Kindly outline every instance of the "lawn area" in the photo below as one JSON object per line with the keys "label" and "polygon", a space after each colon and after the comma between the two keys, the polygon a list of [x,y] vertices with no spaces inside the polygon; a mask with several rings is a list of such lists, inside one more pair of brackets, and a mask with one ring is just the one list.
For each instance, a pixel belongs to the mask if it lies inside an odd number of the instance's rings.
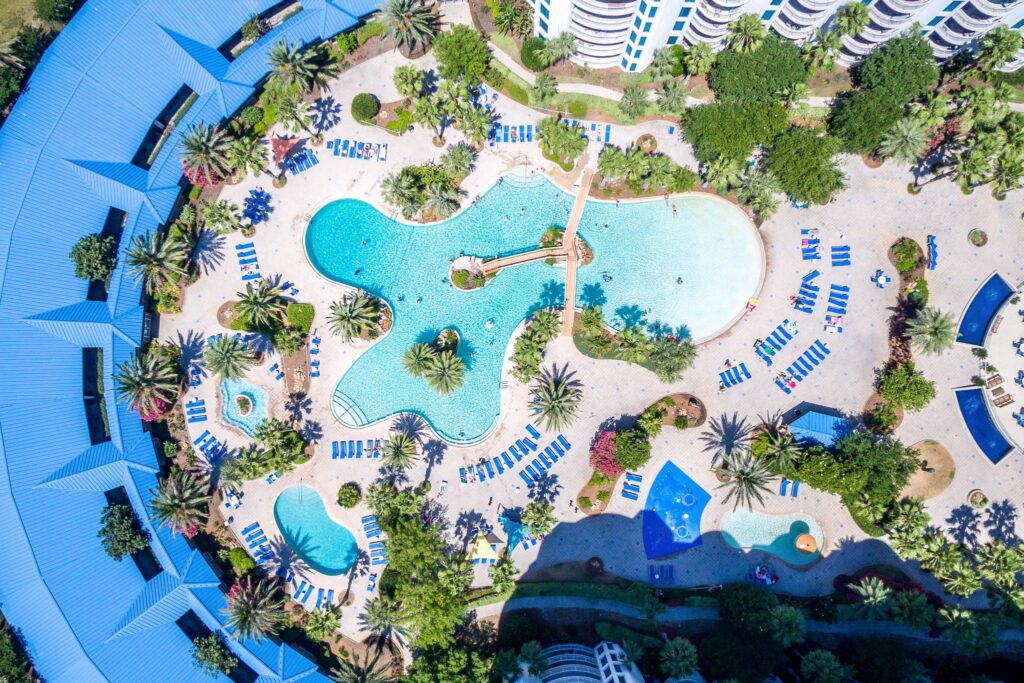
{"label": "lawn area", "polygon": [[25,23],[34,23],[36,19],[33,7],[33,0],[5,0],[0,3],[0,38],[6,39],[14,36],[18,31],[21,25]]}

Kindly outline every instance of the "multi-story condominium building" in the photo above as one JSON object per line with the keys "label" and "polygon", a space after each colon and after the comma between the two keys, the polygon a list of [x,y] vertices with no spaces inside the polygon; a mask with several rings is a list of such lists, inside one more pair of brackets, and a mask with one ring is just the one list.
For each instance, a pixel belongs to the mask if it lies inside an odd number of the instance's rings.
{"label": "multi-story condominium building", "polygon": [[[816,29],[829,26],[839,8],[851,0],[526,0],[534,10],[535,34],[545,39],[566,31],[575,35],[577,51],[573,61],[596,68],[617,67],[626,71],[641,71],[649,65],[656,50],[676,43],[688,46],[703,41],[717,50],[724,46],[730,24],[742,14],[757,14],[766,26],[782,36],[801,44],[813,39]],[[1005,23],[1018,30],[1024,28],[1024,0],[863,0],[869,7],[870,23],[859,35],[845,37],[840,62],[848,66],[858,62],[879,44],[910,29],[917,23],[928,38],[937,58],[943,61],[962,49],[973,47],[981,35],[998,24]],[[1023,51],[1009,68],[1015,68],[1024,62]]]}
{"label": "multi-story condominium building", "polygon": [[[603,641],[594,648],[578,644],[560,644],[545,649],[544,654],[547,664],[546,670],[538,677],[529,675],[524,668],[515,683],[643,683],[644,678],[636,665],[628,661],[621,646],[613,642]],[[671,679],[665,683],[704,683],[704,679],[699,673],[695,672],[683,679]]]}

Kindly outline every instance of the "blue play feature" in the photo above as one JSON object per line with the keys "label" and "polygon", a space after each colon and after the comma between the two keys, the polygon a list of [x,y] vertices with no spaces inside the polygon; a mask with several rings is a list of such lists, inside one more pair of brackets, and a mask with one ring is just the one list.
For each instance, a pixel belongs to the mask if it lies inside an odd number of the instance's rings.
{"label": "blue play feature", "polygon": [[661,558],[701,544],[700,526],[702,514],[710,498],[709,494],[673,463],[668,462],[662,468],[655,479],[648,495],[643,513],[643,536],[645,553],[648,560]]}
{"label": "blue play feature", "polygon": [[995,464],[1005,457],[1013,448],[995,424],[987,406],[983,394],[983,389],[977,388],[955,392],[961,414],[971,435],[979,447],[990,461]]}
{"label": "blue play feature", "polygon": [[996,313],[1013,292],[1012,288],[997,274],[993,274],[977,292],[966,309],[960,324],[958,334],[958,341],[965,343],[979,346],[983,344],[990,324]]}

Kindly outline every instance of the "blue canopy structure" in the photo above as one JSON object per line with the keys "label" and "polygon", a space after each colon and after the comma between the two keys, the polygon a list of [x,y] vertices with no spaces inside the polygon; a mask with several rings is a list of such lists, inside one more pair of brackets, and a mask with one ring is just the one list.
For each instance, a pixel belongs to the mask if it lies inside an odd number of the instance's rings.
{"label": "blue canopy structure", "polygon": [[[150,325],[138,283],[124,271],[124,253],[135,236],[146,236],[168,220],[181,191],[180,134],[172,133],[155,155],[142,153],[159,117],[183,92],[193,91],[195,100],[174,127],[181,131],[198,122],[218,123],[243,106],[265,75],[267,51],[278,41],[310,43],[352,28],[379,3],[373,0],[303,0],[301,10],[232,59],[220,50],[250,16],[274,7],[278,0],[89,0],[46,52],[0,132],[0,330],[4,353],[0,355],[0,518],[5,533],[0,562],[0,602],[11,623],[21,631],[40,676],[52,681],[209,681],[206,674],[193,670],[190,639],[176,622],[192,614],[213,631],[224,631],[224,586],[208,561],[182,538],[150,521],[148,503],[159,481],[154,442],[138,416],[117,401],[112,374],[145,341]],[[146,580],[132,561],[116,562],[106,555],[96,535],[107,492],[122,487],[150,537],[160,572]],[[228,639],[231,649],[262,683],[328,680],[306,656],[279,642]],[[105,296],[90,295],[88,282],[75,277],[69,253],[81,236],[101,232],[113,215],[122,224],[118,263]],[[89,429],[83,386],[84,359],[100,354],[106,393],[95,399],[104,402],[109,436]]]}
{"label": "blue canopy structure", "polygon": [[811,410],[803,414],[788,424],[789,429],[795,440],[802,443],[816,443],[826,448],[830,448],[839,440],[852,432],[848,420],[840,415]]}

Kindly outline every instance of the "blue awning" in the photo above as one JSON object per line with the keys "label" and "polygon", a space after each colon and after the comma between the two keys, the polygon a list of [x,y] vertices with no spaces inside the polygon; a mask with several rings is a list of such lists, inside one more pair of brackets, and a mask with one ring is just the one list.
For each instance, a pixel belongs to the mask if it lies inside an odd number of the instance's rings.
{"label": "blue awning", "polygon": [[851,432],[850,424],[845,417],[815,411],[810,411],[797,418],[788,425],[795,440],[799,442],[813,442],[827,448],[832,446],[838,441]]}

